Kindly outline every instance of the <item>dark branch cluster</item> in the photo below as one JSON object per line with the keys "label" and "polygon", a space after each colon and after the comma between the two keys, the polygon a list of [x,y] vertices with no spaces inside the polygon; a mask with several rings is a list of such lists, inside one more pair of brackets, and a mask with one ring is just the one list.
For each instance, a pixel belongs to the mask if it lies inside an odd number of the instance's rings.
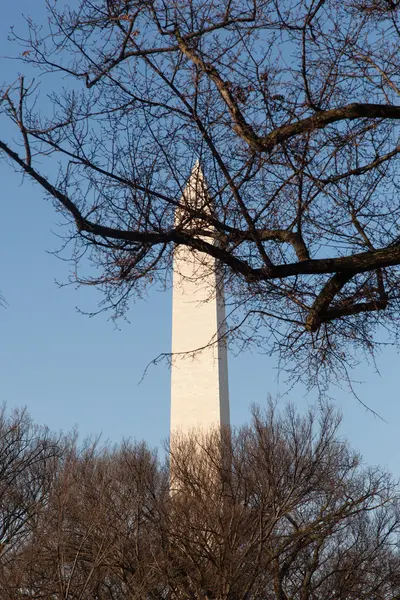
{"label": "dark branch cluster", "polygon": [[[359,350],[371,352],[382,324],[397,342],[399,316],[400,206],[398,199],[399,122],[400,117],[399,6],[397,2],[358,0],[331,1],[223,0],[135,1],[87,0],[58,9],[57,2],[48,1],[49,27],[45,30],[28,20],[29,36],[20,39],[23,61],[51,79],[51,92],[39,112],[40,89],[22,79],[2,91],[1,115],[12,120],[20,134],[19,142],[0,139],[0,153],[37,182],[71,222],[75,280],[100,286],[117,316],[125,311],[133,294],[140,295],[152,282],[168,283],[173,247],[181,244],[213,256],[224,269],[230,312],[228,328],[240,344],[256,342],[268,352],[278,351],[283,365],[296,366],[298,375],[313,383],[320,373],[343,375]],[[199,160],[208,183],[209,208],[190,209],[181,224],[175,220],[176,209],[186,209],[183,191],[195,160]],[[81,256],[89,256],[96,268],[96,275],[80,274]],[[58,176],[48,177],[41,166],[45,159],[60,166]]]}
{"label": "dark branch cluster", "polygon": [[[56,441],[57,453],[51,455],[48,446],[41,444],[26,416],[0,420],[0,456],[19,456],[20,460],[7,460],[7,469],[0,469],[1,529],[0,562],[0,597],[15,600],[180,600],[184,598],[219,600],[392,600],[400,595],[399,543],[400,539],[399,491],[391,476],[381,469],[361,466],[360,459],[338,435],[339,417],[328,407],[301,417],[290,407],[279,413],[272,403],[266,412],[256,411],[251,424],[237,431],[174,436],[168,457],[169,467],[144,445],[127,441],[114,447],[87,441],[79,445],[75,435]],[[5,528],[6,519],[17,524]],[[12,504],[3,503],[15,493]]]}

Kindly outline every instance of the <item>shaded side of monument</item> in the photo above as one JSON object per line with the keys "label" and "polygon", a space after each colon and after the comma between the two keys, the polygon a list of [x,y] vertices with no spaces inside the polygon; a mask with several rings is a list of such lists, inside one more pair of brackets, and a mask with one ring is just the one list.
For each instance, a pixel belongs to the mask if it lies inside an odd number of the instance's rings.
{"label": "shaded side of monument", "polygon": [[[185,246],[176,246],[174,253],[173,279],[172,352],[171,387],[171,434],[185,434],[195,429],[206,431],[228,425],[230,421],[229,408],[227,353],[225,334],[225,311],[223,279],[216,260],[208,255],[191,249]],[[181,204],[176,213],[176,225],[189,228],[196,227],[196,218],[193,214],[211,211],[210,200],[207,192],[205,180],[199,164],[196,164],[191,174],[181,200]],[[213,240],[212,236],[202,235],[209,243]]]}

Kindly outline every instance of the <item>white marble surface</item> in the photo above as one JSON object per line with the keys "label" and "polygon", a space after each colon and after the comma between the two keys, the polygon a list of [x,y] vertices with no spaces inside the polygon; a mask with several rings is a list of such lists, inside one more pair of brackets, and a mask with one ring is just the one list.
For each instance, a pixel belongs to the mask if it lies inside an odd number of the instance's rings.
{"label": "white marble surface", "polygon": [[[171,433],[186,433],[195,428],[205,430],[217,426],[229,424],[229,408],[227,354],[225,342],[217,339],[224,331],[225,308],[223,298],[223,287],[218,276],[216,262],[212,257],[189,249],[184,246],[175,248],[173,282],[172,349],[173,354],[171,380]],[[184,203],[195,207],[207,202],[204,179],[197,163],[193,170],[184,194]],[[176,219],[185,218],[183,210],[178,208]]]}

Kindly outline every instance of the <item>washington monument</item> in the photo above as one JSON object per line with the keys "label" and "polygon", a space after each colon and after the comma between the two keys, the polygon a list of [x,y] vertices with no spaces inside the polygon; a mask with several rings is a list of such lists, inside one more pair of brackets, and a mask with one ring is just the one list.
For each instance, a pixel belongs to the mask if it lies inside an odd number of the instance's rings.
{"label": "washington monument", "polygon": [[[223,283],[216,260],[210,256],[183,246],[177,246],[174,251],[173,274],[172,357],[171,390],[171,433],[187,433],[194,429],[207,430],[229,424],[229,409],[227,355],[225,339],[225,312]],[[177,208],[175,220],[177,226],[192,228],[196,225],[196,218],[190,216],[190,210],[204,213],[212,210],[203,173],[197,162],[189,178],[181,200],[182,207]]]}

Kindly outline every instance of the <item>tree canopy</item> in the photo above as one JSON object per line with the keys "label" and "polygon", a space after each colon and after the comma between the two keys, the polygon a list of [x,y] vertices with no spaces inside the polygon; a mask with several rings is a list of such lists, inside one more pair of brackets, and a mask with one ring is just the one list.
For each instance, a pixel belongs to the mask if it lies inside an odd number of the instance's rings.
{"label": "tree canopy", "polygon": [[[17,416],[0,420],[0,455],[19,452],[22,439],[27,441],[26,449],[7,471],[0,470],[0,517],[2,528],[6,517],[23,516],[24,527],[1,530],[0,563],[0,595],[6,600],[149,600],[179,600],[186,597],[195,600],[392,600],[400,595],[399,543],[400,539],[399,488],[384,469],[363,466],[360,458],[339,435],[339,415],[329,407],[301,416],[291,407],[279,412],[272,403],[266,411],[255,411],[251,424],[234,431],[214,432],[175,437],[165,462],[142,443],[124,442],[113,447],[91,441],[79,444],[73,435],[56,441],[55,451],[35,438],[30,422]],[[3,503],[5,486],[12,481],[7,497],[17,492],[9,508]]]}
{"label": "tree canopy", "polygon": [[[51,78],[53,91],[42,105],[40,86],[23,78],[2,88],[0,115],[12,121],[20,137],[0,140],[0,155],[38,183],[68,220],[74,280],[99,286],[116,317],[125,312],[131,297],[141,295],[148,284],[168,282],[174,246],[181,245],[212,255],[223,269],[228,301],[228,334],[240,344],[256,344],[267,352],[278,353],[281,366],[295,366],[297,376],[311,384],[346,375],[358,352],[373,353],[380,330],[396,344],[399,332],[400,205],[398,195],[400,56],[399,2],[395,0],[125,0],[82,0],[63,3],[47,0],[48,23],[39,25],[28,19],[29,36],[14,35],[21,45],[21,60]],[[182,191],[195,161],[199,160],[207,182],[208,204],[189,208]],[[175,220],[176,207],[185,209],[186,218]],[[83,256],[90,257],[94,268],[89,272]]]}

